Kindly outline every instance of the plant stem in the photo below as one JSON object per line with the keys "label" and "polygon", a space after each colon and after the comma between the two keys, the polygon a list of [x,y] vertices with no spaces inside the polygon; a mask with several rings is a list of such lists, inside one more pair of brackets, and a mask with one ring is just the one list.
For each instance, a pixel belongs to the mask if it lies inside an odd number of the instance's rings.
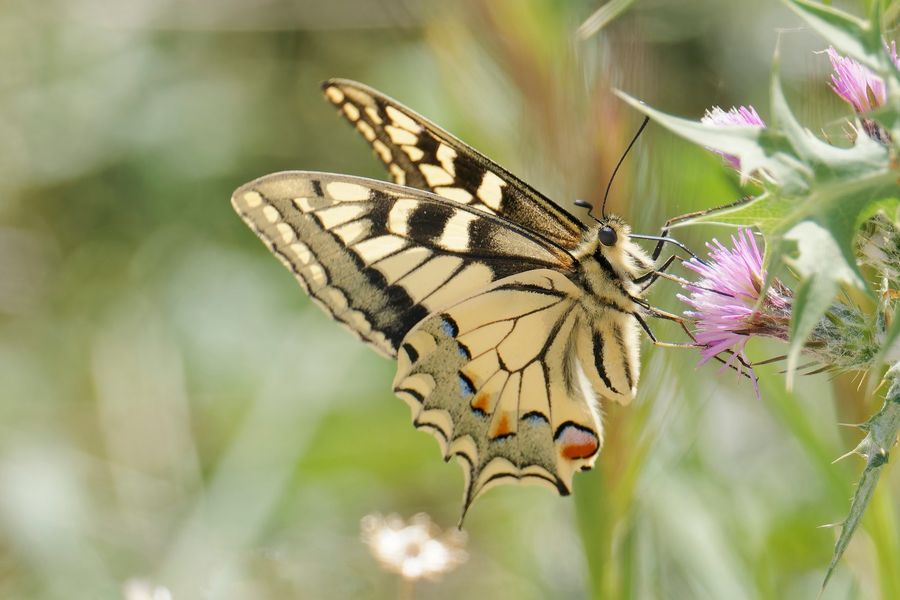
{"label": "plant stem", "polygon": [[852,500],[848,517],[842,524],[841,533],[836,543],[822,586],[823,591],[827,584],[837,563],[842,556],[871,500],[883,467],[888,462],[890,449],[896,443],[898,431],[900,427],[900,363],[896,363],[885,374],[885,382],[889,385],[884,404],[880,411],[859,427],[867,434],[853,452],[865,458],[866,464]]}

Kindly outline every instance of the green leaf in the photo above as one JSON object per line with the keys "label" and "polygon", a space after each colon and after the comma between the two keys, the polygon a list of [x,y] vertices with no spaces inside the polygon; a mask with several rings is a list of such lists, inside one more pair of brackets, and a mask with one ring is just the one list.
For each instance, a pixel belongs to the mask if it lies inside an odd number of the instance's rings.
{"label": "green leaf", "polygon": [[847,268],[841,264],[840,252],[828,230],[811,221],[804,221],[785,234],[784,239],[796,241],[799,250],[798,257],[790,261],[797,270],[805,275],[795,294],[791,317],[787,371],[787,388],[792,389],[793,378],[801,351],[805,342],[829,307],[838,289],[838,279],[847,276],[854,277],[853,273],[845,274],[828,273],[836,265],[838,269]]}
{"label": "green leaf", "polygon": [[595,34],[617,17],[624,12],[633,4],[635,0],[610,0],[609,2],[598,9],[579,26],[576,33],[580,39],[587,39]]}
{"label": "green leaf", "polygon": [[702,213],[679,221],[671,227],[676,228],[700,223],[740,227],[757,227],[763,232],[776,231],[785,212],[790,208],[791,200],[781,198],[767,192],[764,192],[757,197],[725,207],[709,210]]}
{"label": "green leaf", "polygon": [[[875,25],[880,21],[877,14],[871,21],[864,20],[832,7],[807,0],[786,0],[787,4],[824,38],[840,52],[853,58],[879,72],[884,69],[885,63],[878,55],[884,56],[880,29]],[[876,0],[873,4],[874,11],[880,10],[880,1]]]}
{"label": "green leaf", "polygon": [[866,464],[852,499],[848,516],[842,524],[841,532],[833,550],[833,554],[822,585],[824,589],[858,526],[867,507],[870,502],[883,467],[888,461],[889,451],[895,443],[900,429],[900,362],[887,371],[885,379],[890,385],[885,401],[880,411],[860,427],[868,434],[853,451],[866,459]]}
{"label": "green leaf", "polygon": [[718,126],[672,116],[652,108],[640,101],[620,91],[616,91],[617,95],[637,109],[672,131],[691,141],[711,149],[735,156],[740,159],[744,172],[749,173],[763,168],[772,179],[782,182],[788,182],[793,188],[802,189],[806,186],[806,180],[813,175],[797,158],[786,137],[781,133],[770,128],[761,128],[745,126]]}

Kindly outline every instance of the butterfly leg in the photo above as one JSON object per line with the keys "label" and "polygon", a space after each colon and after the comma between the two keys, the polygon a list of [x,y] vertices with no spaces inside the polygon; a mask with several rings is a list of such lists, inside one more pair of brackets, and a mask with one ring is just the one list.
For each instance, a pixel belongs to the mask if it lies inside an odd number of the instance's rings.
{"label": "butterfly leg", "polygon": [[673,225],[692,215],[685,215],[672,218],[666,221],[660,231],[659,235],[649,239],[656,239],[657,243],[650,257],[654,262],[658,260],[666,243],[674,244],[679,247],[687,253],[693,258],[699,259],[696,254],[679,241],[674,238],[669,237],[669,233]]}
{"label": "butterfly leg", "polygon": [[653,344],[660,347],[683,348],[696,348],[697,346],[696,341],[689,343],[663,342],[658,340],[647,323],[639,313],[632,313],[633,316],[647,335]]}
{"label": "butterfly leg", "polygon": [[[642,298],[631,297],[632,300],[647,312],[650,316],[678,323],[681,328],[692,341],[694,343],[686,345],[689,347],[697,347],[697,343],[693,334],[687,326],[687,320],[680,316],[651,306],[647,301]],[[632,314],[654,342],[656,341],[655,337],[650,333],[649,328],[639,313],[633,312]]]}
{"label": "butterfly leg", "polygon": [[673,262],[679,257],[673,253],[658,267],[633,280],[636,284],[641,285],[640,291],[644,292],[657,281]]}
{"label": "butterfly leg", "polygon": [[665,243],[670,243],[679,247],[701,263],[705,262],[693,252],[683,244],[677,240],[669,237],[669,233],[673,226],[677,224],[715,211],[719,211],[739,206],[748,202],[751,198],[745,197],[729,205],[692,212],[668,219],[661,229],[659,236],[643,236],[633,234],[631,237],[657,240],[657,244],[650,256],[654,262],[659,258]]}
{"label": "butterfly leg", "polygon": [[635,279],[635,283],[642,285],[641,291],[648,289],[671,265],[674,260],[684,260],[675,253],[670,256],[658,266],[656,266],[665,244],[671,244],[676,246],[686,253],[692,258],[702,263],[703,261],[691,250],[684,244],[668,235],[672,224],[677,222],[684,217],[677,217],[666,222],[662,228],[659,236],[648,236],[637,234],[631,234],[633,238],[639,239],[656,240],[657,243],[650,257],[653,263],[654,267],[639,277]]}
{"label": "butterfly leg", "polygon": [[[656,246],[651,254],[651,258],[655,263],[661,254],[662,250],[664,246],[665,242],[659,239]],[[662,238],[667,238],[669,231],[669,225],[670,221],[667,221],[661,230],[659,236]]]}
{"label": "butterfly leg", "polygon": [[[654,345],[660,347],[683,348],[696,348],[701,347],[696,338],[687,326],[687,320],[679,316],[651,306],[644,301],[637,302],[647,311],[650,316],[678,323],[685,332],[687,336],[691,339],[691,343],[683,343],[661,342],[657,339],[642,316],[636,313],[631,313],[639,323]],[[730,362],[732,360],[726,360],[719,356],[714,357],[719,362],[729,367],[746,377],[751,378],[749,374]],[[733,352],[729,352],[734,360],[749,371],[754,366],[749,363],[741,356]]]}
{"label": "butterfly leg", "polygon": [[[739,206],[749,201],[750,197],[745,197],[740,200],[729,205],[692,212],[671,218],[666,221],[661,229],[660,235],[656,238],[658,242],[651,256],[654,261],[660,256],[663,246],[667,241],[676,242],[678,241],[668,237],[670,229],[675,225],[684,221],[713,212]],[[690,254],[694,258],[701,259],[679,242],[678,245]]]}

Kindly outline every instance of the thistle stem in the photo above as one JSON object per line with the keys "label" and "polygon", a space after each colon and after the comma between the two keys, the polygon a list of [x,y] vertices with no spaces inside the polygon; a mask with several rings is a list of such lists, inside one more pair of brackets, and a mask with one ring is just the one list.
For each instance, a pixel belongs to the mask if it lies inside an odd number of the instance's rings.
{"label": "thistle stem", "polygon": [[852,452],[866,458],[866,465],[858,483],[857,489],[852,499],[848,517],[842,524],[841,532],[835,545],[831,561],[828,567],[822,586],[823,591],[860,522],[871,499],[884,466],[888,462],[889,451],[896,442],[900,423],[900,363],[896,363],[886,372],[885,381],[889,386],[884,403],[880,411],[858,427],[866,432],[866,436]]}

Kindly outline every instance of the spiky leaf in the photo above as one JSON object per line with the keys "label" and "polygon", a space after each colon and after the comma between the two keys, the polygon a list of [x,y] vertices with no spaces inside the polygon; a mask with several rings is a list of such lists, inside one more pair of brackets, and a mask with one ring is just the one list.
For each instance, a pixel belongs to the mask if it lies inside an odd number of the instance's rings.
{"label": "spiky leaf", "polygon": [[879,412],[859,427],[868,434],[852,452],[863,457],[866,461],[866,465],[851,501],[851,507],[847,518],[841,525],[841,532],[835,545],[832,557],[822,585],[824,589],[857,528],[872,497],[883,467],[888,461],[890,449],[895,445],[900,427],[900,362],[889,370],[885,377],[889,387],[884,404]]}

